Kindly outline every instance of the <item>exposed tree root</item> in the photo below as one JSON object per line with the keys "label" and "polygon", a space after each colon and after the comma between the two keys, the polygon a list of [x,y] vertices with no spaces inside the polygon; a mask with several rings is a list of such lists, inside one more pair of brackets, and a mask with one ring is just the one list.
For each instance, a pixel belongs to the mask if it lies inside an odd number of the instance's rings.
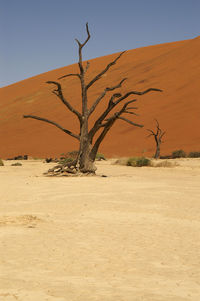
{"label": "exposed tree root", "polygon": [[72,161],[74,162],[59,164],[50,169],[46,172],[45,171],[44,175],[49,176],[69,176],[73,177],[77,176],[81,177],[82,176],[92,176],[96,174],[93,172],[84,172],[86,173],[81,172],[77,165],[77,161]]}

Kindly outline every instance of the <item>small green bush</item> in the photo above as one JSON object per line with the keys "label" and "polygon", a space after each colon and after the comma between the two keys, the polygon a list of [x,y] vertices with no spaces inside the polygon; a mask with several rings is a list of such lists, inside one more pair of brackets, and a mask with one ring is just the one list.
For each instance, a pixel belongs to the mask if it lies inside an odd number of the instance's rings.
{"label": "small green bush", "polygon": [[127,164],[125,165],[129,166],[138,167],[146,166],[150,166],[151,164],[151,160],[147,159],[149,158],[141,157],[132,157],[127,160]]}
{"label": "small green bush", "polygon": [[72,158],[73,160],[77,158],[79,152],[76,150],[75,150],[68,152],[66,155],[66,157]]}
{"label": "small green bush", "polygon": [[189,158],[200,158],[200,152],[190,152],[188,155]]}
{"label": "small green bush", "polygon": [[0,161],[0,166],[4,166],[3,160],[1,158]]}
{"label": "small green bush", "polygon": [[104,155],[105,154],[99,153],[96,154],[96,159],[97,161],[106,160],[106,159]]}
{"label": "small green bush", "polygon": [[69,157],[70,158],[64,158],[62,157],[59,161],[60,164],[64,164],[69,163],[74,161],[74,159]]}
{"label": "small green bush", "polygon": [[78,151],[74,150],[74,151],[67,152],[66,154],[62,153],[60,158],[59,163],[63,164],[72,162],[76,159],[78,155]]}
{"label": "small green bush", "polygon": [[179,150],[173,151],[172,153],[172,157],[173,159],[178,158],[185,158],[186,157],[186,153],[181,149]]}
{"label": "small green bush", "polygon": [[60,160],[65,159],[70,159],[75,160],[77,158],[78,152],[79,151],[73,150],[75,151],[71,151],[66,153],[62,153],[60,159]]}

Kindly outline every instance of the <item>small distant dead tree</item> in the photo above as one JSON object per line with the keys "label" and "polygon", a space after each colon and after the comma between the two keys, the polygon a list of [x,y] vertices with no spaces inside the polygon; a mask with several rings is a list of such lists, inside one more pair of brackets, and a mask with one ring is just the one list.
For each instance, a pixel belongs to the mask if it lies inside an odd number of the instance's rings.
{"label": "small distant dead tree", "polygon": [[156,159],[160,158],[160,146],[162,142],[162,139],[166,132],[161,130],[159,124],[158,120],[156,119],[155,118],[156,124],[156,129],[155,131],[150,129],[147,129],[147,132],[148,130],[151,134],[147,137],[153,136],[155,140],[156,144],[156,151],[154,157]]}
{"label": "small distant dead tree", "polygon": [[[54,174],[69,173],[95,173],[96,168],[94,163],[96,155],[100,145],[113,125],[118,120],[122,120],[134,126],[143,127],[143,125],[138,124],[123,116],[126,114],[134,115],[138,115],[131,110],[138,109],[132,105],[137,99],[129,99],[133,95],[138,95],[140,96],[152,91],[157,91],[161,92],[162,90],[154,88],[150,88],[140,92],[138,91],[129,91],[123,95],[120,93],[112,93],[109,97],[106,109],[98,117],[91,128],[88,127],[88,121],[94,111],[105,96],[119,88],[121,88],[123,83],[125,82],[127,78],[123,78],[120,82],[111,86],[105,88],[101,93],[93,102],[91,106],[88,105],[88,91],[111,67],[115,65],[125,52],[124,50],[100,72],[91,80],[87,83],[85,76],[90,66],[89,62],[83,64],[82,55],[82,50],[88,42],[90,38],[88,23],[86,25],[87,39],[82,43],[76,39],[78,45],[79,63],[78,61],[79,73],[72,73],[61,76],[58,80],[70,77],[75,77],[79,80],[81,88],[81,97],[82,111],[80,112],[73,107],[69,101],[65,98],[62,87],[60,82],[56,81],[47,81],[47,83],[55,86],[54,90],[52,91],[67,108],[72,113],[76,116],[80,125],[80,133],[75,133],[64,128],[58,123],[45,118],[40,117],[33,115],[24,115],[23,118],[30,118],[45,122],[53,125],[72,137],[79,141],[79,149],[77,157],[74,162],[62,165],[59,165],[49,171]],[[127,100],[126,103],[122,101]],[[117,111],[116,108],[120,108]]]}

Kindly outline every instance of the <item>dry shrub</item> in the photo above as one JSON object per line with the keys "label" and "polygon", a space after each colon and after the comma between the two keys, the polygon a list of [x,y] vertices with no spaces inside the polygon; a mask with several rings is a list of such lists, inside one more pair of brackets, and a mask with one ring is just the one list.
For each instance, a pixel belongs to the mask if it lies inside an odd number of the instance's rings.
{"label": "dry shrub", "polygon": [[127,166],[138,167],[147,166],[151,166],[151,160],[147,158],[143,157],[132,157],[128,158],[120,158],[117,160],[116,160],[114,164]]}
{"label": "dry shrub", "polygon": [[151,166],[154,167],[165,167],[169,168],[173,167],[178,166],[177,162],[165,160],[164,161],[154,162],[151,163]]}
{"label": "dry shrub", "polygon": [[194,151],[192,153],[191,151],[188,155],[189,158],[200,158],[200,152]]}
{"label": "dry shrub", "polygon": [[64,164],[66,164],[74,161],[74,159],[75,161],[78,155],[78,151],[76,150],[74,150],[66,153],[62,153],[60,158],[59,163]]}
{"label": "dry shrub", "polygon": [[172,157],[173,159],[178,158],[185,158],[186,157],[186,153],[181,149],[180,150],[176,150],[172,152]]}
{"label": "dry shrub", "polygon": [[18,162],[11,164],[11,166],[21,166],[23,165],[19,162]]}
{"label": "dry shrub", "polygon": [[101,153],[97,153],[96,156],[95,160],[100,161],[102,160],[106,160],[105,156],[103,156],[105,155]]}
{"label": "dry shrub", "polygon": [[0,166],[4,166],[3,160],[1,158],[0,161]]}
{"label": "dry shrub", "polygon": [[143,157],[133,157],[129,158],[126,165],[129,166],[135,167],[150,166],[151,164],[151,160],[147,158]]}
{"label": "dry shrub", "polygon": [[127,164],[127,162],[128,158],[121,158],[117,159],[114,163],[114,164],[119,165],[121,165],[126,166]]}

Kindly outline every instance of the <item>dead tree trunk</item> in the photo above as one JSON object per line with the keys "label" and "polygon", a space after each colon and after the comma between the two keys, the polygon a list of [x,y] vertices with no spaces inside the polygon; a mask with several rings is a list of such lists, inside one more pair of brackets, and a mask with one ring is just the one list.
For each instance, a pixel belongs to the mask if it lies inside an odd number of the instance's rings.
{"label": "dead tree trunk", "polygon": [[88,91],[97,81],[101,79],[104,74],[118,61],[125,52],[122,52],[99,73],[91,80],[87,84],[85,80],[85,75],[89,68],[89,62],[85,65],[82,60],[82,48],[86,45],[90,38],[90,34],[88,24],[86,24],[87,39],[82,43],[76,39],[78,46],[79,60],[78,65],[79,69],[79,73],[69,74],[64,75],[58,79],[60,80],[69,77],[77,77],[80,83],[81,89],[82,112],[77,111],[64,96],[62,87],[60,83],[56,81],[48,81],[47,83],[55,86],[53,92],[72,113],[76,115],[80,124],[80,134],[74,133],[64,128],[55,122],[41,117],[30,115],[25,115],[24,118],[31,118],[50,123],[79,141],[79,152],[76,160],[66,166],[58,166],[53,169],[60,173],[65,171],[70,172],[95,173],[96,168],[94,163],[97,152],[101,143],[110,129],[117,120],[120,119],[134,126],[142,127],[142,125],[136,123],[122,116],[122,115],[126,114],[137,115],[131,110],[138,109],[130,105],[137,100],[136,99],[132,99],[124,103],[121,108],[112,115],[112,111],[124,101],[134,95],[143,95],[151,91],[157,91],[161,92],[163,90],[152,88],[147,89],[141,92],[137,91],[130,91],[123,95],[119,93],[115,93],[111,94],[106,109],[100,115],[94,123],[94,125],[89,129],[88,124],[88,120],[99,104],[108,93],[120,88],[126,79],[126,78],[123,79],[118,83],[110,87],[106,87],[93,103],[91,107],[88,106]]}
{"label": "dead tree trunk", "polygon": [[156,149],[154,157],[156,159],[160,158],[160,146],[162,142],[162,139],[165,134],[165,131],[162,131],[160,128],[158,121],[155,118],[156,124],[156,131],[155,131],[148,129],[146,130],[149,131],[151,134],[147,137],[153,136],[155,140],[156,145]]}

